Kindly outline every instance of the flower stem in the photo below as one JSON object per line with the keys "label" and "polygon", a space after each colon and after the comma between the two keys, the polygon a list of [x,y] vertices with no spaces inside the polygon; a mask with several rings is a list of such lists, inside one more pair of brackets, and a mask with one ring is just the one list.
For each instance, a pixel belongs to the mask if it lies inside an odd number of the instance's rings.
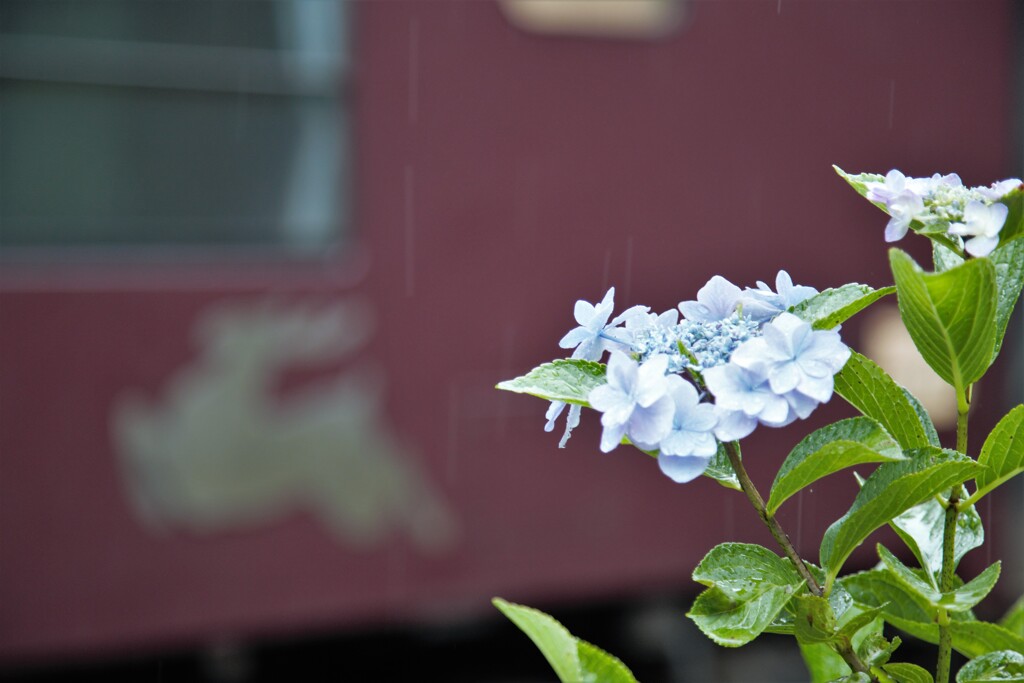
{"label": "flower stem", "polygon": [[[959,498],[961,486],[953,486],[945,513],[943,539],[942,567],[940,581],[940,588],[944,593],[953,589],[955,537]],[[949,615],[947,610],[940,608],[937,621],[939,625],[939,647],[935,683],[948,683],[950,674],[950,666],[952,651],[952,635],[949,623]],[[971,392],[969,387],[957,397],[958,410],[957,425],[956,451],[966,454],[968,439],[968,416]]]}
{"label": "flower stem", "polygon": [[[824,591],[797,552],[789,538],[776,519],[768,513],[763,499],[743,466],[738,442],[734,441],[723,444],[743,491],[774,538],[787,557],[792,563],[812,594],[819,597],[825,597]],[[836,650],[853,671],[867,673],[873,683],[877,683],[877,678],[860,659],[850,644],[835,644]]]}

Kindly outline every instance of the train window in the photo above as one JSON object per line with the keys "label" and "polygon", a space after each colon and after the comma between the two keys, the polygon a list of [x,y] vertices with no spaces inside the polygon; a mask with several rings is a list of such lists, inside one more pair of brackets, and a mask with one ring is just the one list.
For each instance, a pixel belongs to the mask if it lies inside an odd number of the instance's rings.
{"label": "train window", "polygon": [[1,247],[190,246],[269,247],[316,252],[343,239],[348,215],[348,112],[345,103],[348,50],[346,3],[317,0],[108,0],[86,3],[79,0],[5,0],[0,6],[0,83],[3,107],[0,135],[0,241]]}

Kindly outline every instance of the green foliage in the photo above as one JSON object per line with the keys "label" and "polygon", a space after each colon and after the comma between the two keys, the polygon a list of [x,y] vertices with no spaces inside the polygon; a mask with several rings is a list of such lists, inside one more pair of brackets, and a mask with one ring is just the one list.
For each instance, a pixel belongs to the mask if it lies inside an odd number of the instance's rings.
{"label": "green foliage", "polygon": [[891,639],[891,641],[879,633],[865,640],[856,650],[857,654],[861,661],[870,666],[880,666],[887,663],[894,651],[901,645],[902,641],[898,636]]}
{"label": "green foliage", "polygon": [[1004,244],[1024,234],[1024,191],[1020,186],[1003,197],[1000,201],[1008,207],[1008,215],[1003,227],[1000,232],[1000,242]]}
{"label": "green foliage", "polygon": [[591,644],[576,638],[556,620],[541,611],[495,598],[492,603],[533,641],[552,667],[562,683],[637,683],[629,670],[620,660]]}
{"label": "green foliage", "polygon": [[1024,639],[999,625],[980,621],[955,621],[950,624],[953,641],[953,647],[967,657],[975,657],[1002,650],[1011,650],[1024,653]]}
{"label": "green foliage", "polygon": [[805,321],[811,323],[814,329],[830,329],[840,324],[876,301],[896,291],[894,287],[887,287],[876,290],[869,286],[855,283],[850,283],[837,288],[827,289],[792,307],[788,310]]}
{"label": "green foliage", "polygon": [[953,612],[966,612],[977,604],[991,591],[999,577],[1001,563],[997,562],[989,567],[971,581],[952,591],[942,592],[904,565],[891,553],[879,544],[877,547],[880,558],[885,567],[893,577],[912,593],[927,603],[930,616],[934,616],[940,608]]}
{"label": "green foliage", "polygon": [[[937,588],[939,584],[937,578],[941,573],[943,551],[942,547],[946,510],[935,498],[929,498],[922,503],[911,508],[890,521],[890,525],[913,553],[923,568],[927,570],[932,585]],[[984,530],[981,519],[974,505],[963,507],[957,517],[954,541],[953,568],[957,566],[962,558],[968,551],[981,546],[984,540]],[[966,500],[966,489],[961,486],[961,500]]]}
{"label": "green foliage", "polygon": [[535,368],[525,375],[517,378],[499,383],[496,388],[503,390],[532,395],[547,400],[559,401],[589,407],[588,396],[593,389],[606,383],[606,368],[604,364],[584,360],[566,359],[543,364]]}
{"label": "green foliage", "polygon": [[835,614],[830,604],[825,598],[807,594],[793,596],[791,603],[795,607],[794,634],[798,642],[802,644],[826,643],[834,641],[837,626],[837,622]]}
{"label": "green foliage", "polygon": [[853,352],[845,366],[835,377],[835,391],[864,415],[881,423],[904,449],[913,449],[933,445],[914,406],[908,398],[909,394],[875,363],[861,354]]}
{"label": "green foliage", "polygon": [[[931,644],[938,643],[938,627],[931,615],[929,604],[922,598],[909,592],[902,583],[886,570],[876,569],[843,577],[839,582],[853,597],[858,603],[874,606],[883,606],[883,619],[895,627]],[[1013,649],[1024,651],[1024,638],[1000,625],[974,620],[970,613],[952,613],[950,627],[954,649],[971,658],[998,650]]]}
{"label": "green foliage", "polygon": [[848,556],[874,530],[887,523],[894,517],[934,495],[962,482],[978,470],[978,464],[967,457],[952,451],[930,447],[906,452],[907,460],[882,465],[867,479],[854,501],[849,511],[826,530],[821,547],[821,562],[826,571],[826,583],[830,587]]}
{"label": "green foliage", "polygon": [[[794,636],[815,683],[936,683],[929,672],[911,663],[889,662],[901,639],[883,634],[884,623],[940,647],[939,683],[948,683],[948,644],[972,660],[957,676],[957,683],[1024,679],[1024,597],[997,624],[978,621],[971,610],[994,589],[1002,567],[998,561],[965,584],[954,572],[963,555],[984,543],[984,529],[975,504],[995,488],[1024,471],[1024,406],[1013,407],[987,438],[976,462],[966,454],[942,448],[935,425],[919,401],[867,357],[854,352],[834,380],[835,391],[863,415],[815,430],[794,447],[777,472],[765,504],[738,461],[735,469],[722,443],[703,474],[725,487],[744,491],[785,552],[785,558],[757,545],[727,542],[713,548],[694,570],[693,579],[705,587],[687,614],[708,637],[722,646],[741,646],[765,632]],[[1009,209],[997,248],[983,259],[964,254],[963,239],[947,233],[950,219],[940,212],[910,223],[911,230],[931,240],[933,272],[926,272],[899,248],[888,251],[895,286],[876,289],[856,282],[825,290],[788,309],[817,330],[832,329],[868,306],[895,291],[903,323],[927,364],[954,390],[961,419],[968,415],[971,386],[983,376],[995,359],[1024,284],[1024,188],[1017,188],[1001,200]],[[832,473],[860,464],[875,468],[861,487],[847,512],[827,528],[820,546],[821,569],[799,560],[775,514],[797,492]],[[535,642],[563,682],[636,683],[621,661],[573,635],[545,613],[495,599],[494,603]],[[606,367],[602,363],[569,359],[543,364],[521,377],[500,383],[497,388],[587,407],[590,392],[606,383]],[[841,578],[843,564],[874,530],[889,523],[921,565],[911,568],[879,544],[879,567]],[[861,196],[867,196],[868,184],[886,182],[877,174],[852,175],[835,169]],[[966,418],[958,421],[957,448],[966,451]],[[705,388],[700,373],[688,373],[700,389]],[[695,360],[680,341],[680,353]]]}
{"label": "green foliage", "polygon": [[914,409],[918,417],[920,423],[925,433],[929,445],[941,447],[941,443],[936,429],[930,417],[919,400],[910,393],[907,389],[903,388],[903,393],[905,397]]}
{"label": "green foliage", "polygon": [[799,443],[791,452],[782,465],[772,486],[767,506],[768,513],[773,515],[782,503],[803,488],[823,477],[856,464],[897,461],[903,459],[900,446],[877,421],[864,417],[859,417],[840,421],[813,432]]}
{"label": "green foliage", "polygon": [[577,639],[577,652],[579,659],[583,683],[637,683],[631,671],[616,657],[582,639]]}
{"label": "green foliage", "polygon": [[975,503],[986,494],[1024,470],[1024,406],[1017,406],[1001,419],[985,441],[978,459],[979,464],[986,468],[978,473],[976,480],[977,490],[971,499],[971,503]]}
{"label": "green foliage", "polygon": [[742,490],[737,476],[725,451],[723,444],[719,443],[716,454],[711,459],[703,475],[708,477],[718,482],[722,486],[735,490]]}
{"label": "green foliage", "polygon": [[1021,596],[1011,608],[1007,612],[1000,621],[1000,625],[1018,636],[1024,637],[1024,596]]}
{"label": "green foliage", "polygon": [[967,387],[979,379],[991,363],[995,342],[995,269],[988,259],[973,259],[939,274],[925,274],[908,254],[898,249],[890,249],[890,261],[897,289],[900,312],[906,328],[925,361],[945,381],[954,387],[959,397],[965,395]]}
{"label": "green foliage", "polygon": [[887,674],[897,683],[934,683],[934,679],[930,673],[921,667],[910,663],[890,663],[882,666],[883,671]]}
{"label": "green foliage", "polygon": [[996,328],[995,347],[993,351],[993,360],[999,352],[1010,317],[1019,298],[1024,284],[1024,236],[1018,235],[1016,239],[1006,242],[991,253],[988,258],[993,263],[995,270],[997,294],[996,307]]}
{"label": "green foliage", "polygon": [[963,257],[941,243],[932,241],[933,257],[933,263],[935,272],[942,272],[956,267],[963,264],[965,260]]}
{"label": "green foliage", "polygon": [[700,594],[687,614],[707,636],[720,645],[734,647],[742,645],[752,640],[769,627],[803,583],[795,569],[789,562],[761,546],[737,543],[725,543],[713,548],[694,570],[693,579],[709,588]]}
{"label": "green foliage", "polygon": [[1024,681],[1024,653],[1017,651],[1004,650],[988,653],[976,658],[966,664],[957,675],[956,683],[987,683],[1017,681]]}
{"label": "green foliage", "polygon": [[[871,173],[849,174],[844,171],[836,165],[833,165],[833,169],[861,196],[866,198],[868,188],[867,183],[885,183],[885,175]],[[884,211],[886,211],[885,203],[875,202],[871,202]]]}

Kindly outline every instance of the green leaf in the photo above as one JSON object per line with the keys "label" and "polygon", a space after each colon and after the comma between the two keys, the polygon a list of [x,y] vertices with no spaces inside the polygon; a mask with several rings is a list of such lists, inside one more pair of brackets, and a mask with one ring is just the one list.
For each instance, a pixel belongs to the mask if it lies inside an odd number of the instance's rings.
{"label": "green leaf", "polygon": [[[897,516],[889,523],[914,554],[918,561],[931,575],[933,586],[938,588],[937,578],[942,569],[943,539],[945,520],[945,509],[934,497],[929,499]],[[961,510],[957,517],[957,528],[954,540],[954,569],[967,552],[982,545],[984,541],[984,528],[976,507],[972,505]],[[966,500],[966,489],[961,487],[961,500]]]}
{"label": "green leaf", "polygon": [[1013,606],[1011,607],[1000,621],[1000,625],[1018,636],[1024,637],[1024,596],[1021,596]]}
{"label": "green leaf", "polygon": [[822,643],[808,644],[799,644],[800,651],[811,678],[811,683],[829,683],[850,674],[852,670],[830,645]]}
{"label": "green leaf", "polygon": [[738,646],[753,640],[770,625],[792,596],[803,584],[792,564],[763,547],[751,544],[725,543],[713,548],[693,572],[693,580],[710,587],[699,595],[688,615],[703,632],[718,644],[726,646]]}
{"label": "green leaf", "polygon": [[936,272],[942,272],[956,267],[964,263],[965,259],[954,251],[938,242],[932,241],[933,257],[933,264]]}
{"label": "green leaf", "polygon": [[687,614],[707,636],[720,645],[728,647],[736,647],[746,644],[758,636],[775,618],[792,596],[794,590],[789,587],[772,587],[743,602],[735,600],[718,588],[709,588],[700,594]]}
{"label": "green leaf", "polygon": [[767,586],[782,586],[795,587],[801,583],[801,578],[790,561],[779,556],[763,546],[752,544],[731,542],[721,544],[713,548],[701,561],[694,570],[692,579],[706,586],[721,588],[730,595],[739,599],[752,595]]}
{"label": "green leaf", "polygon": [[903,459],[900,446],[877,421],[864,417],[858,417],[840,421],[811,433],[794,448],[783,463],[772,486],[767,506],[768,513],[773,515],[783,502],[803,488],[823,477],[855,464],[898,461]]}
{"label": "green leaf", "polygon": [[523,376],[499,383],[496,388],[517,393],[524,393],[548,400],[565,402],[589,407],[588,396],[593,389],[605,384],[606,365],[596,362],[574,359],[563,359],[540,365]]}
{"label": "green leaf", "polygon": [[973,580],[954,590],[943,592],[934,587],[900,562],[900,561],[879,543],[877,547],[880,558],[888,571],[910,591],[927,602],[930,608],[930,614],[934,615],[941,608],[954,612],[965,612],[975,606],[991,591],[998,579],[1001,565],[997,562],[986,569]]}
{"label": "green leaf", "polygon": [[533,641],[552,667],[562,683],[637,683],[630,671],[620,660],[597,647],[574,636],[554,618],[533,608],[508,602],[496,597],[491,602]]}
{"label": "green leaf", "polygon": [[837,626],[836,617],[830,604],[825,598],[807,594],[795,595],[790,604],[795,606],[794,634],[798,642],[802,644],[825,643],[835,640]]}
{"label": "green leaf", "polygon": [[577,639],[556,620],[543,612],[530,607],[507,602],[499,598],[495,598],[491,602],[533,641],[552,667],[562,683],[577,683],[582,680],[582,671],[578,654]]}
{"label": "green leaf", "polygon": [[891,641],[887,639],[880,633],[865,640],[856,650],[856,652],[861,661],[870,666],[880,666],[885,664],[890,658],[893,652],[901,645],[902,641],[898,636],[893,637]]}
{"label": "green leaf", "polygon": [[894,618],[907,622],[915,622],[933,626],[926,602],[921,598],[908,592],[904,586],[890,573],[884,569],[875,569],[842,577],[837,584],[844,587],[858,604],[874,607],[881,607],[887,621]]}
{"label": "green leaf", "polygon": [[804,321],[811,323],[814,329],[830,329],[840,324],[876,301],[896,291],[894,287],[887,287],[876,290],[867,285],[852,283],[840,287],[827,289],[792,307],[788,310]]}
{"label": "green leaf", "polygon": [[[837,166],[833,164],[833,169],[845,180],[849,183],[858,194],[866,198],[869,183],[885,183],[885,175],[871,173],[851,174],[847,173]],[[884,203],[878,202],[871,202],[884,211],[887,211]]]}
{"label": "green leaf", "polygon": [[906,460],[882,465],[867,479],[854,501],[849,511],[826,530],[821,547],[821,562],[826,571],[826,585],[830,587],[848,556],[870,533],[896,516],[936,494],[962,482],[979,468],[976,462],[957,452],[929,447],[908,452]]}
{"label": "green leaf", "polygon": [[742,490],[740,483],[736,474],[727,455],[723,444],[719,442],[716,454],[711,459],[703,474],[704,475],[716,481],[724,487],[736,490]]}
{"label": "green leaf", "polygon": [[886,605],[883,604],[876,607],[872,607],[866,608],[859,604],[856,609],[849,611],[856,613],[846,619],[841,619],[838,634],[842,637],[852,638],[862,629],[866,626],[874,622],[882,613]]}
{"label": "green leaf", "polygon": [[[812,679],[812,683],[827,683],[852,674],[851,668],[830,645],[822,643],[800,644],[801,653]],[[852,635],[851,642],[855,649],[859,647],[868,639],[883,633],[883,620],[875,618]]]}
{"label": "green leaf", "polygon": [[997,562],[987,568],[976,577],[957,589],[943,593],[941,598],[940,605],[950,611],[967,611],[979,603],[990,593],[998,580],[1001,570],[1001,562]]}
{"label": "green leaf", "polygon": [[863,672],[857,672],[831,682],[829,683],[871,683],[871,677]]}
{"label": "green leaf", "polygon": [[[1010,650],[1018,652],[1024,652],[1024,638],[1017,635],[998,625],[980,621],[953,621],[950,625],[954,648],[968,657],[975,657],[1002,650]],[[936,627],[936,643],[937,641],[937,625]]]}
{"label": "green leaf", "polygon": [[897,683],[934,683],[934,679],[930,673],[922,667],[908,663],[890,663],[882,666],[882,669]]}
{"label": "green leaf", "polygon": [[967,387],[979,379],[991,363],[995,341],[995,269],[988,259],[973,259],[957,267],[939,274],[925,274],[908,254],[898,249],[890,249],[890,263],[895,279],[901,316],[911,337],[924,359],[941,378],[954,387],[958,396],[964,395]]}
{"label": "green leaf", "polygon": [[[996,624],[978,621],[955,620],[950,623],[953,648],[967,657],[976,657],[990,652],[1007,649],[1024,652],[1024,638],[1019,636]],[[933,644],[938,644],[938,625],[910,620],[886,614],[885,620],[897,628],[902,630],[917,638]]]}
{"label": "green leaf", "polygon": [[1008,323],[1016,304],[1020,297],[1022,286],[1024,286],[1024,236],[1019,236],[999,247],[988,256],[995,268],[997,294],[995,344],[993,360],[1000,350]]}
{"label": "green leaf", "polygon": [[[938,626],[929,615],[928,605],[919,597],[908,593],[902,584],[886,571],[877,569],[844,577],[838,583],[847,589],[857,602],[875,606],[884,605],[883,613],[885,621],[917,638],[933,644],[938,643]],[[1000,649],[1020,649],[1024,644],[1024,639],[995,624],[970,620],[970,615],[966,613],[952,613],[950,626],[954,648],[966,656],[971,657]]]}
{"label": "green leaf", "polygon": [[942,593],[905,566],[881,544],[877,544],[876,548],[881,560],[887,571],[908,590],[915,595],[928,603],[930,617],[938,610],[938,604],[942,597]]}
{"label": "green leaf", "polygon": [[1023,234],[1024,234],[1024,188],[1018,187],[1000,199],[1001,203],[1006,204],[1009,210],[1007,218],[1000,232],[1000,239],[1003,244]]}
{"label": "green leaf", "polygon": [[931,445],[927,434],[912,403],[908,400],[904,389],[872,361],[859,353],[853,352],[845,366],[835,377],[835,391],[864,415],[879,421],[904,449],[920,448]]}
{"label": "green leaf", "polygon": [[916,413],[930,445],[938,447],[942,446],[936,429],[930,417],[919,400],[905,388],[901,388],[905,397],[914,409]]}
{"label": "green leaf", "polygon": [[577,638],[577,648],[583,683],[636,683],[636,679],[630,670],[618,658],[595,646],[585,641]]}
{"label": "green leaf", "polygon": [[973,504],[1000,485],[1024,470],[1024,405],[1018,405],[1002,418],[986,439],[978,459],[979,464],[986,467],[976,477],[977,490],[969,501]]}
{"label": "green leaf", "polygon": [[1012,681],[1024,681],[1024,654],[1018,651],[1005,650],[988,653],[976,658],[964,665],[956,676],[956,683],[1004,683]]}

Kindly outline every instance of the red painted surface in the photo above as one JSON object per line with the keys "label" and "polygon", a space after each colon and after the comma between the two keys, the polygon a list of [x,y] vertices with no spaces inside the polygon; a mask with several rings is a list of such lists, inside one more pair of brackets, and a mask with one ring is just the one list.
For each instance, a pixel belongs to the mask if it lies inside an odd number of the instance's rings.
{"label": "red painted surface", "polygon": [[[832,174],[832,162],[852,171],[901,169],[913,175],[956,170],[972,185],[1006,177],[1009,165],[1011,2],[818,3],[696,2],[689,23],[666,40],[651,43],[529,36],[507,24],[495,4],[470,2],[367,2],[356,5],[355,157],[356,236],[369,271],[360,275],[361,256],[315,263],[185,264],[4,265],[0,288],[0,658],[12,661],[321,628],[487,614],[491,595],[532,602],[637,593],[688,586],[688,574],[707,549],[726,538],[770,542],[740,497],[706,480],[675,486],[638,452],[599,453],[593,415],[561,452],[555,435],[542,433],[544,403],[494,391],[493,384],[556,356],[576,298],[598,299],[610,284],[617,285],[619,308],[642,302],[661,310],[687,299],[715,272],[747,286],[785,266],[797,281],[822,288],[854,280],[888,284],[882,217]],[[378,549],[359,551],[341,545],[301,514],[262,528],[221,535],[153,534],[138,523],[128,505],[111,438],[110,411],[113,398],[129,386],[157,396],[172,373],[196,354],[188,333],[198,314],[215,302],[274,294],[297,301],[354,294],[368,297],[378,310],[378,332],[365,358],[387,367],[387,414],[458,515],[462,535],[450,553],[426,556],[400,537]],[[853,483],[839,477],[797,500],[785,518],[810,558],[822,530],[849,505]],[[802,425],[753,437],[745,450],[755,477],[767,488],[770,471],[805,431]],[[849,413],[836,399],[813,423]]]}

